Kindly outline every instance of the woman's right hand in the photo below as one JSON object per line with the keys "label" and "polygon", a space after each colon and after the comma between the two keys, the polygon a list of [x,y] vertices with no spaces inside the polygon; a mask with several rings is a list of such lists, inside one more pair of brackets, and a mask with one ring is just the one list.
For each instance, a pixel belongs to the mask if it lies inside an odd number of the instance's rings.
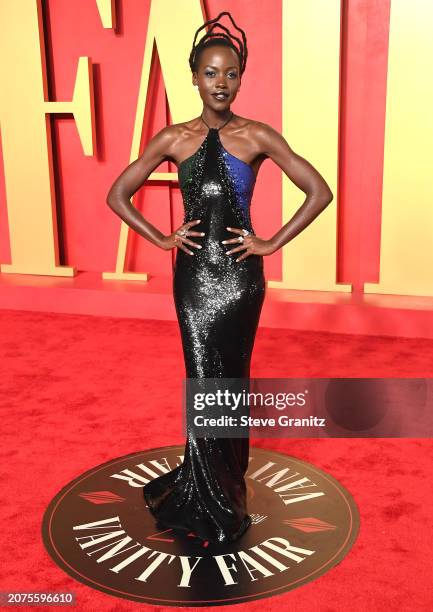
{"label": "woman's right hand", "polygon": [[191,231],[189,228],[194,226],[201,222],[201,220],[193,220],[182,225],[174,232],[168,236],[164,237],[160,245],[164,250],[168,250],[177,247],[191,255],[195,254],[185,246],[187,244],[199,249],[202,249],[201,245],[189,239],[187,236],[205,236],[204,232]]}

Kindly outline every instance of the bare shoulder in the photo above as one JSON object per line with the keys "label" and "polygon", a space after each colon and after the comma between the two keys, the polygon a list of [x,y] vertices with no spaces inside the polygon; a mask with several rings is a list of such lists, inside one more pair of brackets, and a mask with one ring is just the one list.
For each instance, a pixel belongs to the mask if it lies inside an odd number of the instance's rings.
{"label": "bare shoulder", "polygon": [[288,146],[288,144],[280,132],[267,123],[259,121],[254,121],[252,125],[252,137],[263,154],[270,156],[275,149],[284,145]]}
{"label": "bare shoulder", "polygon": [[284,159],[291,162],[297,155],[293,150],[287,141],[281,133],[270,125],[264,122],[255,120],[250,120],[249,127],[249,137],[255,148],[258,155],[264,158],[271,158],[279,164]]}
{"label": "bare shoulder", "polygon": [[263,122],[249,120],[246,132],[249,135],[252,145],[258,153],[259,158],[265,159],[268,158],[272,159],[292,181],[296,186],[306,193],[312,193],[323,194],[324,199],[331,201],[333,197],[331,190],[324,179],[317,170],[310,162],[293,150],[283,135],[271,126]]}
{"label": "bare shoulder", "polygon": [[176,162],[178,158],[185,158],[184,150],[192,145],[189,143],[195,144],[195,138],[198,142],[203,136],[203,127],[200,121],[193,119],[192,120],[170,125],[163,128],[155,135],[151,142],[155,140],[160,148],[165,151],[165,157]]}
{"label": "bare shoulder", "polygon": [[253,150],[255,155],[263,160],[272,156],[276,148],[284,143],[289,146],[280,133],[267,123],[257,120],[242,117],[238,117],[239,121],[238,125],[242,132],[248,142],[250,150]]}
{"label": "bare shoulder", "polygon": [[145,151],[146,154],[153,153],[158,154],[163,159],[171,159],[177,143],[182,136],[184,129],[182,124],[174,124],[166,126],[157,132],[150,140],[147,144]]}

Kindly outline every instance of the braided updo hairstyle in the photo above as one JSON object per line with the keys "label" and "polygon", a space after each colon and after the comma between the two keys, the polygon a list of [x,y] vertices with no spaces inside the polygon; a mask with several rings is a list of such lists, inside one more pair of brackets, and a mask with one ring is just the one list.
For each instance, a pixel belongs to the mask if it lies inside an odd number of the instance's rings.
{"label": "braided updo hairstyle", "polygon": [[[189,64],[192,72],[197,72],[201,54],[203,50],[211,46],[220,45],[224,45],[233,49],[239,58],[240,72],[241,76],[245,70],[248,52],[245,32],[237,26],[229,12],[225,11],[220,13],[217,17],[206,22],[202,26],[198,28],[195,34],[192,49],[189,58]],[[234,26],[242,34],[242,40],[230,33],[228,29],[217,21],[224,15],[228,15]],[[197,34],[208,25],[212,25],[209,29],[199,41],[196,45]],[[212,32],[218,26],[228,34],[220,32]],[[233,40],[238,43],[239,48],[234,45]]]}

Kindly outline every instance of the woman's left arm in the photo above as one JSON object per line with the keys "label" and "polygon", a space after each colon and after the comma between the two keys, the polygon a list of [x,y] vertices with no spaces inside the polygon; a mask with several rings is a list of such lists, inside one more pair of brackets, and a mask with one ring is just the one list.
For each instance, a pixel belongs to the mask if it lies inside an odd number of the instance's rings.
{"label": "woman's left arm", "polygon": [[[333,198],[332,192],[325,180],[313,166],[305,159],[294,152],[281,134],[265,123],[254,122],[250,139],[254,144],[258,157],[271,158],[285,173],[306,195],[304,202],[288,222],[270,239],[263,239],[251,234],[244,237],[241,245],[237,246],[226,252],[227,255],[242,252],[236,260],[238,262],[253,254],[262,255],[268,255],[272,254],[291,240],[305,228],[329,205]],[[227,228],[230,232],[234,233],[239,237],[221,241],[225,244],[236,244],[244,231],[240,228]]]}
{"label": "woman's left arm", "polygon": [[267,124],[257,122],[254,129],[254,139],[260,148],[262,153],[274,161],[298,188],[306,194],[306,198],[300,207],[292,217],[270,240],[274,252],[290,241],[312,222],[333,200],[333,193],[325,180],[315,168],[305,159],[293,151],[282,135]]}

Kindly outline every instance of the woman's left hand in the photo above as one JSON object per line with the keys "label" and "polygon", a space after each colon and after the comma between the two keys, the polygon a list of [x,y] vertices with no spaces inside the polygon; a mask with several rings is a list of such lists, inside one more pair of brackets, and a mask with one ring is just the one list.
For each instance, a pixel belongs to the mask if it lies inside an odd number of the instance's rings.
{"label": "woman's left hand", "polygon": [[[245,237],[243,229],[228,227],[226,229],[233,233],[238,234],[238,237],[227,239],[222,241],[223,244],[236,244],[240,245],[227,251],[226,250],[226,255],[232,254],[244,250],[246,251],[235,260],[237,262],[242,260],[253,254],[258,255],[270,255],[276,250],[271,240],[262,239],[252,234],[247,234]],[[239,243],[239,236],[243,236],[243,242]]]}

